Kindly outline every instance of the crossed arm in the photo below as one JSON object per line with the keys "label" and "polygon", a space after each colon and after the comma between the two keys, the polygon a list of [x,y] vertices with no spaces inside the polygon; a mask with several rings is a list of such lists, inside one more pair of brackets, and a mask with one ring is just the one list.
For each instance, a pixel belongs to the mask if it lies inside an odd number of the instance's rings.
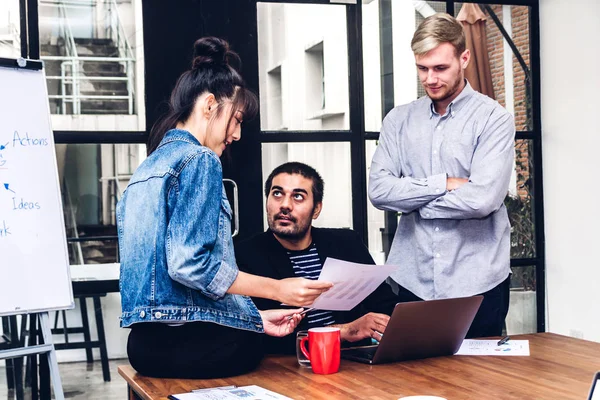
{"label": "crossed arm", "polygon": [[401,156],[397,142],[399,133],[391,120],[385,121],[381,133],[380,142],[372,161],[369,186],[369,196],[374,206],[381,209],[406,213],[418,210],[422,219],[460,219],[483,218],[497,210],[505,197],[513,166],[514,154],[514,121],[508,112],[497,116],[492,113],[478,141],[471,164],[471,175],[467,177],[450,177],[445,174],[434,175],[423,179],[418,179],[403,175],[399,161]]}

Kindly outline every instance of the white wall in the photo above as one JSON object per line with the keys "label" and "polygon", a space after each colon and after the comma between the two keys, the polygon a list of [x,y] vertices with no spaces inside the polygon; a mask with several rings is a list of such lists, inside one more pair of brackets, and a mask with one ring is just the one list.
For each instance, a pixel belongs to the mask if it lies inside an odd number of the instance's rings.
{"label": "white wall", "polygon": [[600,75],[598,71],[600,56],[598,41],[600,34],[600,3],[596,0],[541,0],[540,5],[541,69],[544,191],[545,207],[546,258],[548,331],[600,341],[600,318],[596,308],[599,302],[600,262],[595,254],[598,245],[600,221],[597,205],[600,194],[598,174],[600,163],[598,152],[600,145],[600,130],[597,115],[600,108]]}

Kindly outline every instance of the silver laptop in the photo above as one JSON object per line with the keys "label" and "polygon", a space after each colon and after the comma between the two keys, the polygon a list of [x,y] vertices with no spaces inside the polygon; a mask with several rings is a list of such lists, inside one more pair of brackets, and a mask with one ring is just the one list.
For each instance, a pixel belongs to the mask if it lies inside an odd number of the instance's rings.
{"label": "silver laptop", "polygon": [[395,307],[379,345],[343,349],[341,353],[342,358],[370,364],[378,364],[399,361],[451,355],[457,352],[460,347],[483,300],[482,296],[399,303]]}

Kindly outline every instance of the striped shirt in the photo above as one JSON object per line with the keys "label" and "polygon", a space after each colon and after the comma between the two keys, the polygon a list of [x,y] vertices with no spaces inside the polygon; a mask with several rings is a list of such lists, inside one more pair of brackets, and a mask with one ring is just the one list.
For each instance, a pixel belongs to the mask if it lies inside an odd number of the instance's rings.
{"label": "striped shirt", "polygon": [[[296,276],[313,280],[317,280],[322,269],[322,264],[317,251],[316,245],[313,242],[307,249],[299,251],[287,251],[291,263]],[[332,312],[323,310],[308,311],[305,317],[308,323],[308,328],[327,326],[335,323]]]}

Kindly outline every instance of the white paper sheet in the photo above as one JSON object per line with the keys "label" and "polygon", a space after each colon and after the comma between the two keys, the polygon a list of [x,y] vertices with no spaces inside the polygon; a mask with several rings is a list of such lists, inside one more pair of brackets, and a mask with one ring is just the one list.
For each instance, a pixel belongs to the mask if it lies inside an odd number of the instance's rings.
{"label": "white paper sheet", "polygon": [[279,394],[256,385],[251,385],[249,386],[236,387],[227,389],[219,388],[205,389],[199,390],[189,393],[171,395],[170,398],[178,400],[198,400],[202,399],[209,400],[237,400],[241,399],[246,400],[264,400],[268,399],[281,400],[293,400],[290,398]]}
{"label": "white paper sheet", "polygon": [[320,295],[310,307],[317,309],[341,311],[347,311],[352,309],[362,301],[370,294],[394,271],[399,267],[388,265],[379,265],[361,264],[344,261],[327,257],[318,280],[323,281],[334,282],[334,286],[326,292]]}
{"label": "white paper sheet", "polygon": [[529,345],[529,340],[510,340],[502,345],[498,346],[498,340],[487,340],[465,339],[463,342],[456,355],[472,355],[511,356],[530,356]]}

